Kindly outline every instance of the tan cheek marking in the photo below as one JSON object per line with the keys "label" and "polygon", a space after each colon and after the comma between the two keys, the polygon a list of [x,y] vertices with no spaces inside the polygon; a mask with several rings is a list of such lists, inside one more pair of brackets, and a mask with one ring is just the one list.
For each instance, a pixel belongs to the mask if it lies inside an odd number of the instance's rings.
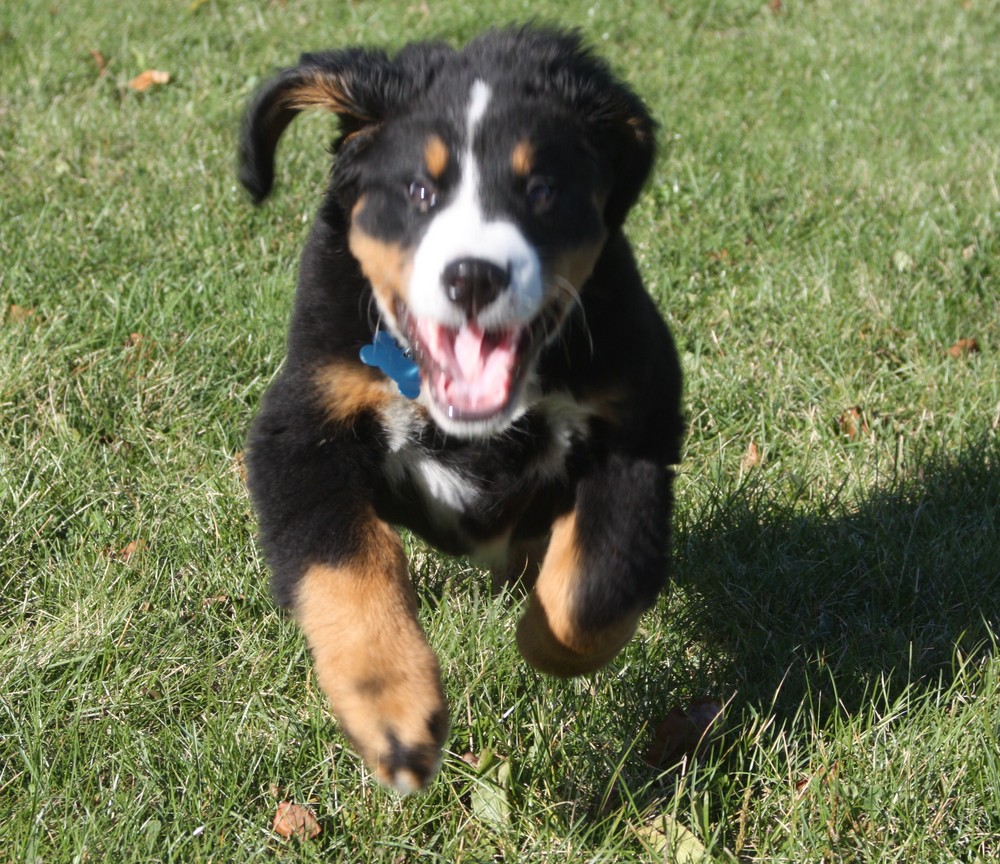
{"label": "tan cheek marking", "polygon": [[[604,239],[603,235],[599,242],[582,246],[567,250],[556,256],[550,265],[549,270],[557,285],[560,281],[567,282],[577,293],[581,290],[584,284],[591,275],[604,247]],[[568,304],[572,299],[569,295],[561,298]]]}
{"label": "tan cheek marking", "polygon": [[377,411],[386,406],[393,396],[392,386],[375,368],[342,361],[325,364],[317,370],[313,379],[319,395],[319,399],[329,420],[335,422],[346,421],[366,410]]}
{"label": "tan cheek marking", "polygon": [[515,146],[511,155],[511,165],[515,174],[521,177],[526,177],[530,175],[532,171],[534,162],[534,149],[529,139],[522,139]]}
{"label": "tan cheek marking", "polygon": [[[371,284],[384,313],[393,315],[394,301],[397,297],[405,301],[406,292],[413,266],[412,251],[400,245],[379,240],[366,233],[354,224],[349,231],[349,248],[359,263],[363,273]],[[363,197],[355,206],[353,212],[360,212],[364,205]]]}
{"label": "tan cheek marking", "polygon": [[449,149],[441,137],[437,135],[432,135],[427,140],[424,150],[424,160],[429,175],[436,180],[441,178],[447,169],[450,157]]}
{"label": "tan cheek marking", "polygon": [[[364,528],[363,554],[343,566],[313,565],[302,578],[297,591],[296,616],[313,653],[316,678],[356,748],[383,781],[404,791],[423,785],[433,773],[438,751],[447,730],[447,717],[436,658],[428,646],[417,620],[417,605],[401,541],[395,531],[373,516]],[[393,740],[422,754],[405,766],[394,763]],[[428,717],[440,716],[437,727],[428,726]]]}
{"label": "tan cheek marking", "polygon": [[535,589],[529,600],[528,607],[517,628],[518,646],[525,659],[536,668],[551,675],[565,677],[583,674],[596,670],[610,661],[632,637],[641,612],[627,613],[612,625],[599,631],[587,631],[579,626],[575,607],[576,588],[582,576],[581,569],[582,563],[576,537],[575,514],[571,513],[556,521]]}

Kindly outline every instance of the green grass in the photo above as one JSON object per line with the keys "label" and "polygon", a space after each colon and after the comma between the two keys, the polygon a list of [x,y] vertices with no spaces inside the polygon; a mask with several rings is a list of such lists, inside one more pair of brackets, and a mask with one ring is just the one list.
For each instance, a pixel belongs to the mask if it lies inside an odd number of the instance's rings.
{"label": "green grass", "polygon": [[[1000,361],[1000,2],[785,2],[776,14],[762,1],[436,2],[37,2],[0,9],[0,862],[243,861],[582,861],[662,861],[665,837],[645,828],[667,814],[718,861],[988,862],[1000,858]],[[375,785],[324,710],[299,632],[272,607],[238,463],[244,431],[281,357],[296,260],[325,179],[329,118],[301,118],[282,144],[276,197],[254,211],[234,182],[234,146],[241,108],[259,80],[303,50],[358,43],[394,46],[428,35],[463,41],[483,26],[532,16],[578,26],[644,96],[661,122],[661,160],[629,227],[643,272],[683,351],[690,432],[678,483],[675,583],[618,663],[590,679],[555,683],[526,670],[512,641],[516,609],[490,596],[485,575],[414,546],[425,628],[440,656],[454,724],[441,776],[427,793],[402,800]],[[653,728],[672,707],[705,695],[727,700],[721,740],[686,770],[659,774],[643,762]],[[310,843],[284,842],[269,830],[277,796],[313,806],[324,832]],[[137,95],[126,83],[148,67],[169,71],[171,84]],[[507,757],[480,774],[459,759],[468,750]],[[865,429],[849,441],[836,418],[860,405]],[[953,359],[948,346],[975,337],[982,351]],[[108,60],[101,76],[90,51]]]}

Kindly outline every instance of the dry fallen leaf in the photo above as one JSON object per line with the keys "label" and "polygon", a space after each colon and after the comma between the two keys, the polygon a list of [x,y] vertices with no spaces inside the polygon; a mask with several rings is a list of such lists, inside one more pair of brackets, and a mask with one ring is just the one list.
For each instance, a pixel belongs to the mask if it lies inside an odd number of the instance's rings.
{"label": "dry fallen leaf", "polygon": [[974,354],[979,353],[980,348],[975,338],[958,339],[948,350],[948,355],[953,358],[957,358]]}
{"label": "dry fallen leaf", "polygon": [[761,459],[759,448],[753,440],[751,440],[741,460],[741,465],[744,473],[760,465]]}
{"label": "dry fallen leaf", "polygon": [[119,561],[127,563],[134,557],[145,549],[147,545],[146,541],[142,537],[129,542],[123,547],[116,550],[112,549],[106,550],[106,554],[113,560]]}
{"label": "dry fallen leaf", "polygon": [[825,766],[821,765],[815,773],[800,780],[795,784],[796,799],[798,800],[805,796],[814,780],[818,783],[823,784],[829,784],[830,780],[834,778],[839,767],[839,763],[835,761],[829,769]]}
{"label": "dry fallen leaf", "polygon": [[106,59],[100,51],[96,50],[92,50],[89,52],[97,68],[99,78],[106,74],[108,64]]}
{"label": "dry fallen leaf", "polygon": [[146,70],[138,75],[129,82],[129,87],[138,92],[145,92],[155,85],[164,85],[170,82],[170,74],[160,70]]}
{"label": "dry fallen leaf", "polygon": [[853,406],[844,411],[839,417],[837,421],[837,425],[841,434],[853,441],[858,439],[860,435],[869,433],[869,425],[865,417],[863,409],[859,406]]}
{"label": "dry fallen leaf", "polygon": [[294,838],[300,840],[313,839],[321,833],[321,828],[310,808],[286,800],[278,803],[272,826],[275,832],[286,839]]}
{"label": "dry fallen leaf", "polygon": [[670,768],[685,758],[693,757],[709,739],[709,732],[721,715],[723,706],[721,701],[709,697],[693,701],[685,711],[677,706],[673,707],[665,719],[658,725],[654,734],[654,740],[647,754],[647,763],[653,768]]}
{"label": "dry fallen leaf", "polygon": [[11,304],[7,309],[5,318],[7,323],[16,324],[25,322],[32,318],[35,314],[34,309],[15,304]]}

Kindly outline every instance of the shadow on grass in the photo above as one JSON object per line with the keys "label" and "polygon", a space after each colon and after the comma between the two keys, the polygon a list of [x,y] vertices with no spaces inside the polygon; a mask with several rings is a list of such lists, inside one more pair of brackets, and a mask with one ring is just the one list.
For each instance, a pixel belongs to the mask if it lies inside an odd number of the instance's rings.
{"label": "shadow on grass", "polygon": [[758,477],[677,526],[675,579],[689,600],[680,619],[667,622],[671,628],[682,627],[706,654],[707,680],[696,683],[734,699],[736,709],[748,705],[765,712],[772,703],[779,717],[796,711],[807,697],[821,719],[836,707],[854,712],[870,694],[874,683],[885,677],[891,692],[916,682],[949,684],[955,652],[981,651],[992,633],[1000,632],[1000,438],[992,434],[967,447],[958,457],[927,457],[889,488],[875,489],[860,503],[834,500],[804,506],[781,499]]}

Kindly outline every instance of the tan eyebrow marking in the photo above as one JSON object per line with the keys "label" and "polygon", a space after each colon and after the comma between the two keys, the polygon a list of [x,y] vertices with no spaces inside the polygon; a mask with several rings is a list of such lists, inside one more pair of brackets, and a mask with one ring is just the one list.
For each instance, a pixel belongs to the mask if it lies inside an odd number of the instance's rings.
{"label": "tan eyebrow marking", "polygon": [[534,149],[530,141],[526,138],[520,140],[515,146],[511,155],[511,165],[516,175],[523,177],[527,177],[532,171],[534,160]]}
{"label": "tan eyebrow marking", "polygon": [[441,178],[447,168],[450,157],[450,152],[447,145],[440,136],[433,134],[426,141],[424,149],[424,160],[429,175],[436,180]]}

